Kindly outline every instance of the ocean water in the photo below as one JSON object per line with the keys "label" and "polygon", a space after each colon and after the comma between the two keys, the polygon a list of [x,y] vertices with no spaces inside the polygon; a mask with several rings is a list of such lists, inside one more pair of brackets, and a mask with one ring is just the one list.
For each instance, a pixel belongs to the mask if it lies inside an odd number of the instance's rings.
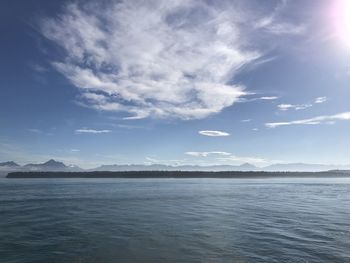
{"label": "ocean water", "polygon": [[233,262],[237,263],[246,262],[350,262],[350,179],[227,179],[9,179],[1,178],[0,183],[0,262],[133,262]]}

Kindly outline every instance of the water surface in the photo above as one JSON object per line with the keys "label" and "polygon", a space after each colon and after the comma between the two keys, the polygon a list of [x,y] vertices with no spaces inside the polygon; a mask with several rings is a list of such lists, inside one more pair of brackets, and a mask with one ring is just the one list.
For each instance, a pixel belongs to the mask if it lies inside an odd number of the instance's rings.
{"label": "water surface", "polygon": [[350,262],[350,178],[339,179],[221,179],[9,179],[1,178],[0,183],[0,262],[174,262]]}

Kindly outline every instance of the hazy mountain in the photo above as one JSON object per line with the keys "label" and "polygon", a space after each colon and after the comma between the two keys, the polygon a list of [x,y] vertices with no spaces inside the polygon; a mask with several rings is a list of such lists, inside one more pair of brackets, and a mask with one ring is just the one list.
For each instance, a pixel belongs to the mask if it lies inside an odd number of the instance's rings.
{"label": "hazy mountain", "polygon": [[4,162],[0,163],[0,177],[2,177],[6,176],[8,172],[19,171],[20,171],[21,166],[16,163],[12,161],[7,161],[9,162]]}
{"label": "hazy mountain", "polygon": [[299,163],[274,164],[264,167],[257,167],[249,163],[243,163],[245,164],[234,166],[236,165],[212,165],[208,166],[190,165],[185,165],[175,166],[158,164],[144,165],[140,164],[140,165],[135,164],[125,165],[103,165],[90,170],[92,171],[148,171],[156,170],[181,171],[276,171],[307,172],[337,170],[350,170],[350,166],[313,164]]}
{"label": "hazy mountain", "polygon": [[59,162],[52,159],[44,163],[34,164],[27,164],[23,166],[21,170],[28,171],[75,171],[84,170],[76,166],[68,166],[63,163],[64,162]]}
{"label": "hazy mountain", "polygon": [[62,162],[56,161],[52,159],[48,161],[43,163],[34,164],[32,163],[21,166],[13,161],[5,162],[0,163],[0,177],[6,176],[9,172],[22,171],[22,172],[31,171],[67,171],[67,172],[71,171],[73,172],[84,171],[84,169],[74,165],[67,165]]}
{"label": "hazy mountain", "polygon": [[141,165],[135,164],[130,164],[120,165],[114,164],[116,165],[102,165],[96,168],[90,170],[97,171],[137,171],[141,170],[145,171],[160,170],[166,170],[172,168],[172,166],[163,165],[159,164],[149,165],[145,165],[139,164]]}
{"label": "hazy mountain", "polygon": [[23,168],[25,170],[29,170],[33,171],[38,170],[46,170],[65,170],[67,166],[64,163],[55,161],[55,160],[52,159],[44,163],[34,164],[31,163],[29,164],[24,165]]}
{"label": "hazy mountain", "polygon": [[95,171],[151,171],[165,171],[163,170],[172,171],[254,171],[259,170],[255,166],[247,163],[242,165],[237,166],[229,165],[213,165],[209,166],[189,165],[184,165],[176,166],[157,164],[144,165],[140,164],[140,165],[135,164],[125,165],[103,165],[90,170]]}
{"label": "hazy mountain", "polygon": [[16,167],[20,167],[21,166],[16,163],[12,161],[7,161],[9,162],[4,162],[0,163],[0,167],[8,167],[12,168]]}
{"label": "hazy mountain", "polygon": [[269,166],[262,168],[263,170],[268,171],[301,171],[305,172],[312,171],[325,171],[342,169],[345,170],[350,169],[350,164],[349,166],[335,165],[312,164],[301,163],[288,163],[284,164],[273,164]]}
{"label": "hazy mountain", "polygon": [[245,163],[239,166],[239,168],[243,171],[254,171],[259,169],[255,166],[249,163]]}
{"label": "hazy mountain", "polygon": [[[240,165],[210,165],[206,166],[194,165],[182,165],[176,166],[160,164],[124,164],[102,165],[93,169],[88,169],[88,171],[274,171],[305,172],[324,171],[335,170],[344,173],[350,171],[350,166],[328,165],[316,164],[296,163],[274,164],[264,167],[257,167],[249,163],[245,163]],[[46,162],[34,164],[32,163],[21,166],[12,161],[0,163],[0,176],[5,175],[9,172],[18,171],[72,171],[86,171],[78,166],[71,165],[67,165],[61,162],[52,159]]]}
{"label": "hazy mountain", "polygon": [[336,169],[338,170],[330,170],[329,172],[336,174],[350,174],[350,170],[340,170]]}

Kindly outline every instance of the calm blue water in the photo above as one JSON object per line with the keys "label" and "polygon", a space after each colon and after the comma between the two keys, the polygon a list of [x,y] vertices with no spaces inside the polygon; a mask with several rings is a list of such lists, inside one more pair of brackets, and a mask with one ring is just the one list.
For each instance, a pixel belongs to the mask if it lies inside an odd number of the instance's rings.
{"label": "calm blue water", "polygon": [[0,262],[192,262],[332,262],[350,262],[350,179],[249,179],[245,180],[237,179],[31,179],[4,179],[0,180]]}

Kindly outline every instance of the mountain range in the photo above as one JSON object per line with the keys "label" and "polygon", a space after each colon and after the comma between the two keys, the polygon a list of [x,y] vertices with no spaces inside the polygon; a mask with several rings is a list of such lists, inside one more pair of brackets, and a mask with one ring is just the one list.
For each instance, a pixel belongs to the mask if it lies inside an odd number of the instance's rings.
{"label": "mountain range", "polygon": [[259,169],[255,166],[247,163],[235,166],[233,165],[212,165],[208,166],[190,165],[183,165],[175,166],[159,164],[154,164],[146,165],[142,164],[136,165],[138,164],[124,165],[103,165],[90,170],[93,171],[149,171],[155,170],[180,171],[254,171]]}
{"label": "mountain range", "polygon": [[18,171],[65,171],[69,172],[86,171],[160,171],[273,171],[306,172],[312,172],[334,170],[350,170],[350,165],[328,165],[318,164],[292,163],[274,164],[264,167],[257,167],[251,164],[247,163],[240,165],[210,165],[206,166],[192,165],[182,165],[176,166],[160,164],[124,164],[104,165],[91,169],[83,169],[74,165],[67,165],[61,162],[52,159],[46,162],[34,164],[33,163],[27,164],[22,166],[12,161],[4,162],[0,163],[0,175],[5,175],[9,172]]}
{"label": "mountain range", "polygon": [[0,175],[5,175],[9,172],[18,171],[83,171],[83,169],[77,166],[71,165],[66,165],[62,162],[60,162],[56,161],[52,159],[48,161],[47,162],[35,164],[31,163],[30,164],[26,164],[22,166],[12,161],[0,163]]}

